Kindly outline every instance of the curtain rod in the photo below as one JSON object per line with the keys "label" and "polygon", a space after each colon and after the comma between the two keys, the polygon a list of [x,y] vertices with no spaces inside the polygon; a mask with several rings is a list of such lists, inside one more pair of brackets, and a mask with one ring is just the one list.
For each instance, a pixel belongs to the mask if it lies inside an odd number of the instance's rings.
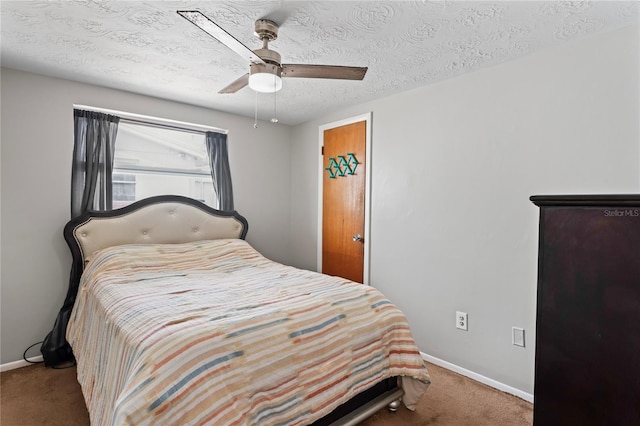
{"label": "curtain rod", "polygon": [[209,131],[228,134],[228,130],[211,126],[207,126],[198,124],[143,115],[121,111],[83,105],[79,105],[73,104],[74,109],[79,109],[104,113],[117,116],[124,120],[144,124],[149,124],[173,128],[188,131],[202,133]]}

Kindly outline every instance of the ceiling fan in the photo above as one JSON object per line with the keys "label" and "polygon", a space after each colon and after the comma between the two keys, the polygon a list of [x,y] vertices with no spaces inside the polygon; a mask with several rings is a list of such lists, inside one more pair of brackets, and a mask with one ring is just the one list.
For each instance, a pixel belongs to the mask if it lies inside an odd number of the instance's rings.
{"label": "ceiling fan", "polygon": [[261,49],[251,50],[199,11],[191,10],[185,10],[176,12],[250,62],[250,71],[218,92],[222,94],[234,93],[248,85],[255,91],[270,93],[278,91],[282,88],[282,77],[363,80],[368,67],[360,67],[324,65],[289,64],[281,64],[281,57],[279,53],[269,48],[267,44],[277,38],[279,25],[268,19],[260,19],[255,22],[255,35],[262,40],[263,45]]}

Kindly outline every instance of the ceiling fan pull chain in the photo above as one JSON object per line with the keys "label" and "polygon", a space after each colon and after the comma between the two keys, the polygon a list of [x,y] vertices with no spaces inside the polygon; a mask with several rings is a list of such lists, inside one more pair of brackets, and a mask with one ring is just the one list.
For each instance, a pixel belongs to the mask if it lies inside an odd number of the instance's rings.
{"label": "ceiling fan pull chain", "polygon": [[[277,95],[277,91],[274,91],[273,93],[274,105],[274,112],[272,120],[271,118],[271,123],[276,124],[278,123],[277,112],[277,101],[276,103]],[[275,78],[274,79],[274,86],[276,85]]]}
{"label": "ceiling fan pull chain", "polygon": [[259,92],[255,91],[255,98],[254,117],[254,123],[253,127],[257,129],[258,127],[257,121],[258,119],[258,93]]}

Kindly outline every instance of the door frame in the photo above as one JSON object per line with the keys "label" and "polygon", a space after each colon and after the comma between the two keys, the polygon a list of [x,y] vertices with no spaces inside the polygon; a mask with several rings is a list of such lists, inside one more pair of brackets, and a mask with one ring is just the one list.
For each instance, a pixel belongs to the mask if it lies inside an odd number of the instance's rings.
{"label": "door frame", "polygon": [[[372,162],[371,161],[371,146],[372,138],[371,134],[372,124],[372,112],[368,112],[360,115],[324,124],[319,126],[318,149],[317,153],[320,153],[324,144],[324,131],[334,128],[365,121],[366,134],[365,137],[365,162],[366,166],[365,187],[365,203],[364,210],[365,214],[364,229],[364,254],[363,277],[363,284],[369,285],[370,257],[370,244],[371,238],[370,219]],[[317,235],[317,271],[322,273],[322,250],[323,198],[323,188],[324,156],[319,154],[318,171],[318,212]]]}

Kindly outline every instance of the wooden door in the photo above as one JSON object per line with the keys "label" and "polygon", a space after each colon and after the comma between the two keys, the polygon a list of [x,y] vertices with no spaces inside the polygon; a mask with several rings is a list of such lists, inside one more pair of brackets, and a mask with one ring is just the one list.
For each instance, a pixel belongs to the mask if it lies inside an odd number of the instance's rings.
{"label": "wooden door", "polygon": [[322,273],[343,277],[362,284],[364,279],[364,253],[365,229],[365,204],[366,164],[365,160],[366,140],[366,121],[361,121],[352,124],[325,130],[323,137],[323,190],[322,237]]}

